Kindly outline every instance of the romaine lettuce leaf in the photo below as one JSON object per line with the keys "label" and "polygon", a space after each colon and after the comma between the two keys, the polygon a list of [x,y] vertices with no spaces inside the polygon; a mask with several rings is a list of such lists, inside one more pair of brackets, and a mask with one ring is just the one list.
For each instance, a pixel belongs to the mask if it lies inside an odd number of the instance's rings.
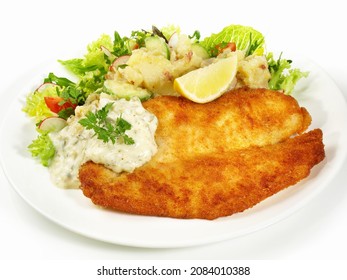
{"label": "romaine lettuce leaf", "polygon": [[220,44],[226,44],[231,42],[235,43],[238,50],[244,50],[246,53],[246,55],[256,54],[258,55],[262,55],[264,51],[265,44],[264,37],[260,32],[256,30],[251,27],[239,25],[229,25],[217,34],[213,34],[199,43],[209,52],[210,56],[216,56],[216,46]]}

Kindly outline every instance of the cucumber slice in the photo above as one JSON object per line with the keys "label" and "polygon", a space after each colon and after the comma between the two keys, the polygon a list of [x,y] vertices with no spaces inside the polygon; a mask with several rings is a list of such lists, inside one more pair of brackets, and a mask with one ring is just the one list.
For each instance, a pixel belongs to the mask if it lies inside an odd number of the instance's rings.
{"label": "cucumber slice", "polygon": [[193,52],[198,56],[204,59],[206,59],[210,58],[210,57],[206,49],[198,43],[193,43],[191,47]]}
{"label": "cucumber slice", "polygon": [[149,51],[154,53],[157,54],[162,55],[166,58],[169,59],[170,57],[170,51],[168,46],[164,39],[159,37],[153,36],[149,37],[148,36],[145,40],[145,46]]}
{"label": "cucumber slice", "polygon": [[104,83],[103,91],[106,93],[119,98],[131,99],[133,97],[137,97],[142,101],[148,100],[152,95],[152,93],[146,89],[141,88],[134,86],[134,85],[123,82],[123,83],[116,80],[106,80]]}

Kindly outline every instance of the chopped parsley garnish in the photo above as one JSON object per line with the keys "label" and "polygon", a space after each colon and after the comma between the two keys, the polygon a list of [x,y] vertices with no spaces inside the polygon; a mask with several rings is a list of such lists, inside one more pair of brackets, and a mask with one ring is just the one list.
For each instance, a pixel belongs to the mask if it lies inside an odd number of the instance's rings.
{"label": "chopped parsley garnish", "polygon": [[106,143],[110,141],[114,144],[118,141],[118,142],[123,143],[127,145],[131,145],[135,143],[134,140],[125,133],[126,131],[131,129],[131,124],[121,117],[119,117],[113,122],[107,118],[109,111],[113,105],[113,103],[107,103],[103,108],[99,110],[94,113],[90,111],[86,114],[86,118],[80,119],[79,123],[87,129],[90,130],[94,130],[96,137]]}

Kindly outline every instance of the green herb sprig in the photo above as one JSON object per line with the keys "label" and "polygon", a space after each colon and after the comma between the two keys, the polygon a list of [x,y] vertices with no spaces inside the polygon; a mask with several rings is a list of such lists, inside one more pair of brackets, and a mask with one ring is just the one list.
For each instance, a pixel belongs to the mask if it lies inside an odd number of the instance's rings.
{"label": "green herb sprig", "polygon": [[114,144],[118,141],[118,142],[123,143],[127,145],[131,145],[135,143],[134,139],[128,136],[125,132],[131,129],[131,124],[121,117],[118,117],[115,122],[110,121],[107,117],[109,111],[113,105],[113,103],[107,103],[103,108],[99,110],[94,113],[90,111],[86,114],[86,118],[80,119],[79,123],[87,129],[90,130],[94,130],[96,137],[106,143],[110,141]]}

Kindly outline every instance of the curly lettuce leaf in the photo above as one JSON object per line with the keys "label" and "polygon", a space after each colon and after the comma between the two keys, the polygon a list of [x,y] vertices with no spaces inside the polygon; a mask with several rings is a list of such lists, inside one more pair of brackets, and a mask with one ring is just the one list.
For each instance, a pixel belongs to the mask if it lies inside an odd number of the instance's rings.
{"label": "curly lettuce leaf", "polygon": [[95,65],[98,66],[98,70],[102,68],[106,70],[108,69],[110,63],[107,56],[105,56],[105,54],[101,47],[102,46],[108,49],[108,50],[112,50],[113,46],[113,44],[112,40],[110,36],[106,34],[102,34],[99,38],[99,39],[91,43],[87,46],[87,54],[85,54],[84,64],[87,66],[91,66]]}
{"label": "curly lettuce leaf", "polygon": [[51,140],[47,133],[43,133],[38,136],[28,147],[29,150],[31,154],[34,158],[38,158],[43,166],[48,167],[50,164],[55,154],[55,148],[52,141]]}
{"label": "curly lettuce leaf", "polygon": [[256,30],[251,27],[239,25],[229,25],[219,32],[210,36],[205,38],[200,43],[208,52],[212,57],[217,55],[216,51],[218,45],[226,44],[231,42],[235,43],[238,50],[244,50],[246,53],[246,55],[256,54],[257,55],[262,55],[264,52],[265,43],[264,36],[260,32]]}
{"label": "curly lettuce leaf", "polygon": [[40,91],[37,90],[27,95],[25,105],[22,110],[29,116],[34,118],[37,123],[38,123],[47,117],[53,116],[54,114],[47,106],[45,102],[44,97],[48,96],[52,96],[54,97],[58,96],[58,92],[56,88],[54,86],[50,87],[47,87],[44,89]]}
{"label": "curly lettuce leaf", "polygon": [[277,60],[274,60],[273,53],[269,52],[266,57],[268,62],[268,67],[271,75],[271,79],[269,81],[269,88],[275,90],[283,90],[287,94],[291,94],[293,91],[296,84],[300,79],[308,76],[310,72],[302,72],[300,69],[296,68],[291,69],[291,65],[292,61],[287,59],[281,58],[282,52]]}

